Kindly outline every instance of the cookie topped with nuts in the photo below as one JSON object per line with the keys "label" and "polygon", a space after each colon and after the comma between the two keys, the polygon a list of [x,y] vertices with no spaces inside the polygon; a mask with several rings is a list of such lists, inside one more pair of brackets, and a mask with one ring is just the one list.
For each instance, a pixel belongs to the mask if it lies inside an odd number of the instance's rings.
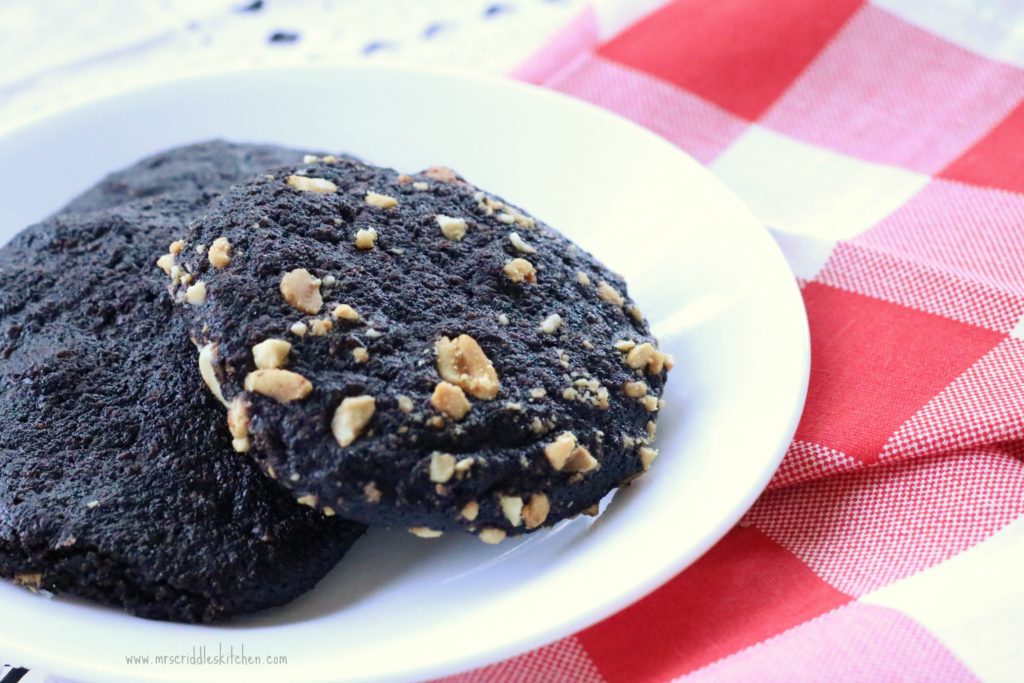
{"label": "cookie topped with nuts", "polygon": [[[412,175],[336,157],[307,157],[304,163],[276,169],[231,190],[168,249],[152,255],[155,270],[162,270],[180,314],[187,320],[211,391],[228,406],[235,449],[248,455],[300,501],[361,522],[407,528],[422,538],[448,530],[466,530],[489,542],[549,525],[592,509],[605,494],[648,469],[656,454],[652,441],[671,357],[661,351],[622,279],[561,234],[506,201],[471,185],[451,170],[437,167]],[[221,244],[216,261],[196,246]]]}
{"label": "cookie topped with nuts", "polygon": [[186,225],[231,183],[303,155],[279,148],[207,143],[160,153],[108,178],[57,216],[23,231],[0,251],[0,503],[0,575],[34,589],[83,596],[148,618],[205,623],[285,603],[312,587],[341,557],[363,528],[300,505],[233,450],[223,406],[205,389],[188,331],[166,295],[166,274],[152,267],[151,253],[166,249]]}

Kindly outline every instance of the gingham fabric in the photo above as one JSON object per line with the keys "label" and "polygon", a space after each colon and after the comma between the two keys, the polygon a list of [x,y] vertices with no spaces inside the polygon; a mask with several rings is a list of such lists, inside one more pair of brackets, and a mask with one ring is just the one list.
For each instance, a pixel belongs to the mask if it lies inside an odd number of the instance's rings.
{"label": "gingham fabric", "polygon": [[899,0],[871,3],[858,0],[674,0],[637,19],[615,2],[587,10],[516,75],[601,105],[659,133],[704,163],[739,194],[774,232],[801,284],[812,335],[812,367],[807,407],[793,443],[769,488],[736,528],[692,567],[642,601],[587,630],[538,650],[449,681],[737,681],[1024,681],[1024,245],[1024,7],[1019,3]]}

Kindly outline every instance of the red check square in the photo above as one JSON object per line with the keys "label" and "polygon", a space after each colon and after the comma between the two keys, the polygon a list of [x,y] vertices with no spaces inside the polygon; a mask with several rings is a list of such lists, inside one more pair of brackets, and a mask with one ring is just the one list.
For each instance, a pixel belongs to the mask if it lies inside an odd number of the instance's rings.
{"label": "red check square", "polygon": [[676,0],[640,21],[599,48],[599,55],[641,70],[686,89],[741,117],[754,120],[770,107],[840,28],[862,6],[862,0],[775,0],[771,2],[752,2],[748,0]]}
{"label": "red check square", "polygon": [[1020,104],[986,135],[940,173],[941,177],[973,184],[1024,193],[1024,109],[1024,104]]}
{"label": "red check square", "polygon": [[635,681],[668,681],[777,634],[850,601],[850,597],[829,586],[801,563],[793,554],[753,528],[736,528],[694,565],[654,593],[615,616],[577,635],[607,683],[631,683]]}
{"label": "red check square", "polygon": [[805,411],[795,439],[824,445],[867,463],[875,462],[892,434],[952,381],[1005,338],[1003,334],[878,299],[812,282],[803,289],[811,332],[811,375]]}

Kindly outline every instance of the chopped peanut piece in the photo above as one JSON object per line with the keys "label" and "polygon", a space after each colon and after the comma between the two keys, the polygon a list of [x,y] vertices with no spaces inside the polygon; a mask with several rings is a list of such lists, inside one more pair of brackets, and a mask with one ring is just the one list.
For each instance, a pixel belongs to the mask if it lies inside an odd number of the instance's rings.
{"label": "chopped peanut piece", "polygon": [[367,205],[385,209],[392,208],[398,205],[398,201],[394,197],[374,192],[368,192],[365,196],[365,201]]}
{"label": "chopped peanut piece", "polygon": [[517,258],[507,262],[503,268],[505,274],[512,282],[519,283],[527,282],[531,284],[537,282],[536,271],[532,263],[525,259],[521,258]]}
{"label": "chopped peanut piece", "polygon": [[626,357],[625,361],[628,366],[635,369],[642,368],[648,364],[656,351],[652,344],[645,342],[630,349]]}
{"label": "chopped peanut piece", "polygon": [[659,408],[659,401],[656,396],[652,395],[647,395],[640,400],[641,405],[649,412],[656,412]]}
{"label": "chopped peanut piece", "polygon": [[522,518],[527,529],[533,529],[542,525],[546,520],[550,510],[550,503],[548,497],[542,493],[536,493],[531,496],[528,502],[522,509]]}
{"label": "chopped peanut piece", "polygon": [[369,250],[373,248],[378,237],[377,231],[373,228],[372,228],[358,230],[355,237],[355,244],[358,250]]}
{"label": "chopped peanut piece", "polygon": [[506,518],[513,527],[517,527],[521,525],[522,521],[522,511],[524,504],[523,499],[518,496],[510,496],[500,495],[500,505],[503,513]]}
{"label": "chopped peanut piece", "polygon": [[374,482],[370,482],[363,486],[363,492],[364,496],[368,502],[375,503],[379,502],[383,495]]}
{"label": "chopped peanut piece", "polygon": [[432,453],[429,468],[429,477],[432,482],[439,483],[446,483],[454,476],[456,460],[453,455],[445,453]]}
{"label": "chopped peanut piece", "polygon": [[[233,438],[233,446],[237,452],[244,452],[248,450],[249,419],[249,402],[239,396],[233,399],[227,414],[227,422],[229,431]],[[239,448],[239,446],[244,446],[244,448]]]}
{"label": "chopped peanut piece", "polygon": [[467,222],[461,218],[454,218],[449,216],[438,214],[435,219],[441,231],[445,238],[451,241],[458,241],[462,240],[466,233],[468,228]]}
{"label": "chopped peanut piece", "polygon": [[621,308],[624,304],[625,300],[621,293],[608,283],[602,280],[599,283],[597,287],[598,296],[603,300],[613,304]]}
{"label": "chopped peanut piece", "polygon": [[299,504],[307,506],[312,508],[316,508],[318,504],[319,500],[317,495],[312,494],[307,494],[295,499]]}
{"label": "chopped peanut piece", "polygon": [[328,194],[337,192],[338,188],[333,182],[322,178],[314,178],[296,175],[289,175],[286,180],[287,184],[292,188],[299,191],[316,193],[317,194]]}
{"label": "chopped peanut piece", "polygon": [[175,258],[173,254],[168,253],[163,255],[156,260],[156,265],[162,269],[166,274],[170,275],[173,267]]}
{"label": "chopped peanut piece", "polygon": [[280,403],[287,403],[304,399],[313,389],[312,383],[300,374],[291,371],[279,369],[259,369],[248,374],[244,381],[244,390],[256,393],[272,398]]}
{"label": "chopped peanut piece", "polygon": [[564,468],[569,458],[576,446],[576,440],[575,435],[571,432],[565,432],[560,435],[551,443],[544,447],[544,452],[546,457],[553,468],[560,471]]}
{"label": "chopped peanut piece", "polygon": [[462,388],[443,380],[437,384],[431,398],[431,403],[434,408],[457,421],[462,419],[472,408]]}
{"label": "chopped peanut piece", "polygon": [[648,387],[646,383],[642,381],[633,381],[624,383],[624,393],[631,398],[640,398],[647,395]]}
{"label": "chopped peanut piece", "polygon": [[479,504],[475,501],[471,501],[464,505],[459,514],[468,521],[474,521],[477,517],[479,513]]}
{"label": "chopped peanut piece", "polygon": [[204,304],[207,296],[207,289],[205,283],[200,281],[187,287],[184,298],[187,303],[198,306]]}
{"label": "chopped peanut piece", "polygon": [[354,308],[347,304],[340,304],[335,307],[332,314],[334,318],[352,321],[359,320],[359,315]]}
{"label": "chopped peanut piece", "polygon": [[510,232],[509,237],[510,241],[514,248],[519,252],[529,254],[533,254],[537,253],[537,249],[525,242],[517,232]]}
{"label": "chopped peanut piece", "polygon": [[286,302],[294,308],[304,313],[315,315],[322,309],[322,298],[320,290],[321,281],[313,276],[304,268],[299,268],[288,272],[282,277],[279,288],[282,295]]}
{"label": "chopped peanut piece", "polygon": [[310,331],[313,336],[325,336],[333,327],[332,321],[325,319],[317,319],[310,322]]}
{"label": "chopped peanut piece", "polygon": [[208,260],[213,267],[218,269],[223,268],[229,265],[231,261],[231,245],[228,239],[224,237],[218,237],[212,243],[208,251]]}
{"label": "chopped peanut piece", "polygon": [[478,536],[482,542],[489,544],[497,544],[501,542],[506,538],[507,534],[504,530],[494,527],[488,527],[480,531]]}
{"label": "chopped peanut piece", "polygon": [[453,183],[462,182],[457,173],[453,170],[447,167],[441,166],[431,166],[421,173],[427,177],[443,182]]}
{"label": "chopped peanut piece", "polygon": [[292,347],[290,343],[286,341],[278,339],[268,339],[259,343],[252,347],[252,353],[256,367],[259,369],[269,369],[280,368],[284,363]]}
{"label": "chopped peanut piece", "polygon": [[364,347],[355,347],[351,352],[354,359],[357,363],[365,363],[369,361],[370,356],[368,350]]}
{"label": "chopped peanut piece", "polygon": [[332,433],[340,446],[345,447],[349,446],[360,436],[367,426],[375,413],[375,397],[367,395],[344,398],[336,410],[331,425]]}
{"label": "chopped peanut piece", "polygon": [[414,535],[421,538],[436,538],[442,536],[443,532],[439,530],[435,530],[430,528],[420,526],[422,527],[413,527],[408,529],[409,532]]}
{"label": "chopped peanut piece", "polygon": [[638,451],[644,471],[648,470],[655,459],[658,455],[658,450],[643,445]]}
{"label": "chopped peanut piece", "polygon": [[563,469],[568,472],[588,472],[597,468],[599,464],[586,447],[578,446],[572,451]]}
{"label": "chopped peanut piece", "polygon": [[218,376],[214,364],[216,360],[218,352],[218,346],[212,343],[208,343],[199,350],[198,357],[198,364],[202,378],[213,395],[225,406],[229,405],[223,395]]}
{"label": "chopped peanut piece", "polygon": [[436,343],[438,374],[445,380],[460,387],[476,398],[490,400],[495,398],[500,388],[499,379],[491,362],[473,337],[463,334],[453,340],[447,337],[441,337]]}
{"label": "chopped peanut piece", "polygon": [[559,330],[562,327],[563,321],[562,317],[558,314],[552,314],[543,320],[540,325],[540,330],[545,334],[553,334]]}

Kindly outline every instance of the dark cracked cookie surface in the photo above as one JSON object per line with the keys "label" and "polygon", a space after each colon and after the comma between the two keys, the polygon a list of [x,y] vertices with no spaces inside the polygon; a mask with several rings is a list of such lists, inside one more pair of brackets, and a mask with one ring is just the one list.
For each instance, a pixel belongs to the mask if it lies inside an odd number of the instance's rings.
{"label": "dark cracked cookie surface", "polygon": [[228,400],[236,448],[254,456],[268,473],[302,501],[366,523],[408,527],[423,537],[462,528],[493,542],[591,510],[606,493],[645,470],[657,453],[650,445],[670,358],[658,351],[645,320],[627,297],[623,281],[551,228],[469,185],[445,168],[410,177],[385,169],[330,158],[282,169],[235,188],[190,229],[179,256],[163,255],[161,264],[174,282],[172,290],[207,361],[211,386]]}
{"label": "dark cracked cookie surface", "polygon": [[[251,461],[233,452],[224,422],[224,408],[210,396],[199,375],[187,330],[167,299],[165,277],[152,271],[152,251],[163,249],[218,189],[264,167],[245,147],[211,144],[181,149],[159,156],[187,170],[212,158],[229,171],[212,180],[180,185],[165,175],[152,180],[163,188],[155,194],[146,178],[151,158],[121,175],[133,176],[134,190],[117,197],[92,195],[106,210],[83,213],[66,212],[22,232],[0,251],[0,573],[30,587],[85,596],[145,617],[183,621],[210,621],[285,603],[313,586],[340,558],[362,528],[306,509],[266,479]],[[276,163],[295,157],[295,152],[278,149]]]}

